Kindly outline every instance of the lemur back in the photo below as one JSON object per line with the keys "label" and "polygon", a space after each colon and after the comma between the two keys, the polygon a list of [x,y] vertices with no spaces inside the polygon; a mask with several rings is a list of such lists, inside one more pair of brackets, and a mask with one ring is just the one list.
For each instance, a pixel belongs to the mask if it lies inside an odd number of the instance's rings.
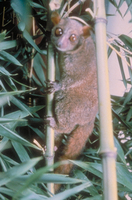
{"label": "lemur back", "polygon": [[[87,141],[89,137],[93,130],[95,117],[98,110],[97,81],[96,66],[95,47],[92,39],[90,35],[89,27],[83,25],[79,22],[70,18],[60,19],[58,13],[53,13],[52,18],[54,25],[52,30],[51,39],[54,46],[58,52],[60,73],[60,79],[59,83],[55,83],[54,86],[55,93],[54,102],[53,118],[51,118],[49,124],[55,131],[55,143],[57,147],[56,157],[59,156],[58,159],[60,161],[68,159],[76,159],[80,154],[84,148]],[[73,166],[72,164],[68,164],[58,167],[55,171],[55,173],[64,174],[69,174]],[[62,147],[61,142],[63,134],[67,134],[67,144]],[[60,186],[57,185],[56,184],[56,192]]]}

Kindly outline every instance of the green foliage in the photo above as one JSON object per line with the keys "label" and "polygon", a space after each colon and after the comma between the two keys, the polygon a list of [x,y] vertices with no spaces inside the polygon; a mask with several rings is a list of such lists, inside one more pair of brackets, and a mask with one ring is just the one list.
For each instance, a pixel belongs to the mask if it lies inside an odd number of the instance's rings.
{"label": "green foliage", "polygon": [[[46,199],[81,199],[85,200],[90,199],[98,200],[102,199],[103,190],[102,183],[102,167],[101,160],[99,156],[99,116],[97,116],[93,133],[84,151],[80,157],[80,161],[68,161],[74,163],[76,167],[71,178],[64,175],[48,174],[49,168],[44,165],[44,148],[43,148],[45,137],[43,133],[43,118],[45,111],[45,98],[43,94],[43,89],[45,86],[45,71],[46,65],[41,55],[46,55],[46,44],[48,36],[46,32],[47,9],[41,0],[36,2],[30,1],[12,1],[4,5],[4,1],[0,2],[3,9],[0,14],[0,18],[3,19],[3,10],[5,10],[4,16],[4,22],[5,26],[3,26],[0,35],[0,123],[0,199],[4,200],[17,199],[22,200],[39,199],[37,200]],[[132,199],[132,141],[132,123],[131,119],[132,113],[132,89],[122,97],[111,96],[113,120],[114,134],[114,140],[117,151],[117,164],[118,198],[124,200],[127,194]],[[124,59],[131,65],[130,61],[132,45],[132,39],[126,35],[121,35],[112,41],[113,50],[109,48],[109,56],[114,50],[126,49]],[[27,20],[29,14],[35,17],[38,26],[42,33],[33,37],[27,30],[28,25]],[[49,192],[46,187],[45,183],[51,183],[49,182],[65,184],[65,190],[51,197]],[[132,83],[132,76],[131,69],[129,66],[130,79],[126,80],[122,58],[117,55],[124,85],[126,87]],[[30,80],[28,72],[29,68],[28,62],[33,58],[33,69],[32,80]],[[123,2],[122,0],[118,3],[110,0],[110,1],[121,15],[120,8]],[[13,11],[12,7],[17,14],[18,23],[14,23]],[[127,0],[128,9],[126,10],[125,15],[131,10],[131,2]],[[37,46],[34,39],[42,36],[43,38]],[[90,19],[86,14],[81,17],[84,19]],[[34,139],[38,141],[38,145],[33,143]],[[61,163],[55,163],[54,168]]]}

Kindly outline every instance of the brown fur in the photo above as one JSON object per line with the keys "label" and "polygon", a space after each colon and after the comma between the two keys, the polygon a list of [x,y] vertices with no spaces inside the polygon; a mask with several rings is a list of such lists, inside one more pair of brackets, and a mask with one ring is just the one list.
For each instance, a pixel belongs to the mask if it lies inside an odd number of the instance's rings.
{"label": "brown fur", "polygon": [[[59,64],[61,75],[59,84],[61,88],[55,89],[54,108],[54,117],[50,121],[49,125],[55,130],[55,143],[58,149],[56,154],[60,154],[58,160],[60,161],[70,159],[76,159],[80,154],[84,148],[89,136],[93,129],[95,117],[98,110],[97,89],[96,61],[95,54],[95,48],[91,36],[84,38],[82,34],[79,39],[79,45],[74,49],[68,50],[63,52],[59,51]],[[78,27],[79,30],[84,26],[74,20],[68,19],[63,19],[58,25],[58,27],[64,26],[68,26],[69,22],[72,25],[73,29],[76,28],[75,33]],[[64,174],[69,174],[73,166],[72,164],[68,164],[58,167],[55,171],[55,173]],[[68,138],[67,145],[63,147],[63,151],[60,150],[62,135],[67,134]],[[52,41],[56,46],[58,38],[54,38],[54,32],[55,26],[52,32]],[[59,190],[59,185],[55,185],[55,191]],[[82,33],[80,30],[80,34]]]}

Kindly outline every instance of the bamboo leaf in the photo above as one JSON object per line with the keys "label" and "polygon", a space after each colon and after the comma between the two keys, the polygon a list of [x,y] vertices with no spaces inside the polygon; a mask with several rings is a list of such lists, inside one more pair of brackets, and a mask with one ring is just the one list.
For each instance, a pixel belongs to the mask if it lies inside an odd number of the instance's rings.
{"label": "bamboo leaf", "polygon": [[23,119],[14,119],[4,118],[0,118],[0,123],[4,124],[2,123],[8,123],[16,121],[27,121]]}
{"label": "bamboo leaf", "polygon": [[1,154],[1,158],[7,163],[8,163],[9,166],[10,164],[13,165],[18,165],[20,163],[18,163],[12,159],[8,157],[5,155]]}
{"label": "bamboo leaf", "polygon": [[111,3],[117,8],[118,7],[116,1],[114,0],[110,0]]}
{"label": "bamboo leaf", "polygon": [[124,0],[120,0],[119,5],[118,3],[118,8],[120,8],[124,2]]}
{"label": "bamboo leaf", "polygon": [[93,197],[97,195],[99,195],[97,190],[92,183],[87,177],[87,176],[84,175],[84,172],[83,174],[81,170],[75,170],[75,172],[74,173],[76,178],[84,180],[88,182],[89,182],[89,184],[90,186],[83,191],[90,193]]}
{"label": "bamboo leaf", "polygon": [[[14,193],[15,192],[9,189],[4,187],[0,187],[0,193],[7,195],[11,197],[13,197]],[[5,198],[2,199],[5,200]]]}
{"label": "bamboo leaf", "polygon": [[123,34],[119,36],[119,39],[124,42],[124,43],[132,52],[132,38],[131,38],[128,36]]}
{"label": "bamboo leaf", "polygon": [[43,158],[41,157],[37,157],[39,158],[35,158],[28,160],[28,161],[14,167],[13,167],[6,172],[1,172],[0,175],[1,179],[0,180],[0,186],[4,185],[16,178],[25,173],[35,165]]}
{"label": "bamboo leaf", "polygon": [[23,2],[19,0],[17,2],[14,0],[11,1],[11,6],[14,10],[14,11],[20,15],[22,17],[23,16],[25,12],[24,5],[26,1],[24,0]]}
{"label": "bamboo leaf", "polygon": [[3,171],[7,171],[8,169],[8,167],[4,160],[0,157],[0,161],[1,167]]}
{"label": "bamboo leaf", "polygon": [[39,48],[35,43],[32,38],[26,30],[24,30],[23,33],[23,37],[30,43],[33,48],[35,48],[36,51],[42,54],[45,54],[45,51],[39,49]]}
{"label": "bamboo leaf", "polygon": [[11,90],[17,90],[16,86],[10,77],[5,76],[3,77],[6,82],[10,87],[11,88],[13,89]]}
{"label": "bamboo leaf", "polygon": [[54,196],[47,199],[48,200],[62,200],[67,198],[78,193],[88,187],[89,187],[89,183],[84,183],[71,189],[69,189],[61,193],[57,194]]}
{"label": "bamboo leaf", "polygon": [[129,122],[132,117],[132,108],[130,108],[127,114],[126,121]]}
{"label": "bamboo leaf", "polygon": [[118,155],[123,163],[126,164],[126,162],[124,152],[120,144],[119,145],[119,141],[114,137],[114,142],[115,146],[117,149],[117,151]]}
{"label": "bamboo leaf", "polygon": [[108,56],[109,58],[111,54],[113,50],[111,50],[113,49],[109,47],[108,50]]}
{"label": "bamboo leaf", "polygon": [[22,32],[23,32],[25,28],[25,24],[22,20],[18,25],[19,30]]}
{"label": "bamboo leaf", "polygon": [[93,197],[89,197],[82,200],[102,200],[102,195],[97,195]]}
{"label": "bamboo leaf", "polygon": [[5,149],[6,149],[10,148],[10,144],[9,139],[4,137],[0,142],[0,152],[1,152]]}
{"label": "bamboo leaf", "polygon": [[[25,189],[24,193],[20,195],[17,199],[22,200],[37,200],[35,199],[39,200],[42,200],[47,199],[47,195],[43,195],[42,189],[41,191],[37,186],[35,186],[30,189]],[[19,191],[19,189],[21,185],[21,183],[17,184],[17,180],[16,182],[12,181],[12,185],[11,183],[6,184],[8,185],[6,186],[14,191],[13,195],[14,197],[14,193],[18,191]],[[12,198],[12,200],[17,200],[13,198]]]}
{"label": "bamboo leaf", "polygon": [[[127,156],[130,154],[131,154],[132,150],[132,149],[129,149],[129,151],[126,151],[128,152],[124,155]],[[130,145],[131,147],[132,145],[132,141]]]}
{"label": "bamboo leaf", "polygon": [[[123,80],[123,82],[126,89],[127,87],[127,81],[125,75],[123,66],[121,57],[117,55],[118,60],[121,72]],[[114,45],[113,45],[115,49],[116,49],[119,53],[120,49],[118,46]]]}
{"label": "bamboo leaf", "polygon": [[6,30],[1,33],[0,34],[0,41],[1,43],[4,39],[6,35]]}
{"label": "bamboo leaf", "polygon": [[[132,181],[131,183],[132,178],[132,174],[128,171],[127,167],[121,163],[116,163],[117,173],[117,179],[118,183],[119,183],[131,190],[132,186]],[[92,173],[98,176],[98,177],[102,177],[102,165],[98,163],[85,163],[78,161],[71,161],[75,164]]]}
{"label": "bamboo leaf", "polygon": [[132,87],[126,97],[124,102],[123,105],[124,106],[131,100],[132,94]]}
{"label": "bamboo leaf", "polygon": [[58,167],[60,163],[57,163],[51,166],[47,166],[36,171],[36,173],[32,174],[28,180],[27,178],[27,181],[25,183],[14,196],[14,199],[17,197],[27,188],[34,182],[39,179],[42,175],[43,174],[49,171],[51,169],[49,168]]}
{"label": "bamboo leaf", "polygon": [[0,108],[1,108],[6,104],[8,103],[10,105],[9,99],[8,96],[4,96],[4,94],[1,98],[0,96]]}
{"label": "bamboo leaf", "polygon": [[38,86],[42,87],[42,84],[41,83],[36,76],[37,75],[32,75],[32,78],[37,85]]}
{"label": "bamboo leaf", "polygon": [[28,16],[30,13],[29,3],[28,0],[22,0],[24,1],[19,0],[15,1],[16,0],[11,0],[11,6],[15,12],[19,15],[20,21],[20,23],[23,23],[20,25],[20,29],[21,28],[24,30],[27,24],[28,27],[29,25],[29,18]]}
{"label": "bamboo leaf", "polygon": [[9,76],[13,75],[9,73],[4,67],[0,66],[0,73],[9,77]]}
{"label": "bamboo leaf", "polygon": [[117,2],[114,0],[109,0],[117,9],[118,12],[121,16],[122,18],[122,14],[118,8]]}
{"label": "bamboo leaf", "polygon": [[67,177],[66,175],[52,174],[45,174],[41,176],[36,182],[41,183],[41,182],[45,183],[49,183],[54,182],[52,183],[67,184],[74,184],[84,182],[86,181],[74,178]]}
{"label": "bamboo leaf", "polygon": [[29,111],[27,106],[25,105],[19,100],[13,96],[11,96],[10,99],[12,103],[20,109],[26,112],[30,115],[32,116],[31,112]]}
{"label": "bamboo leaf", "polygon": [[[129,76],[130,74],[131,86],[132,84],[132,71],[131,67],[130,68],[128,65]],[[131,65],[130,58],[126,57],[127,62],[130,64],[130,66],[131,66]]]}
{"label": "bamboo leaf", "polygon": [[[26,117],[29,116],[29,112],[28,114],[27,111],[23,111],[20,110],[13,112],[6,115],[3,117],[15,119],[15,118],[18,119],[16,118],[20,119],[19,118],[21,119]],[[29,109],[28,109],[30,113],[34,113],[38,111],[44,107],[45,106],[36,106],[34,107],[29,107]]]}
{"label": "bamboo leaf", "polygon": [[128,6],[128,7],[124,15],[124,18],[130,10],[131,13],[132,8],[132,4],[131,2]]}
{"label": "bamboo leaf", "polygon": [[[35,199],[40,200],[45,200],[46,199],[47,200],[47,196],[41,195],[38,194],[32,191],[30,191],[29,194],[23,194],[21,198],[18,199],[21,200],[26,200],[24,199],[33,200],[37,200]],[[14,199],[13,198],[13,200],[14,200]]]}
{"label": "bamboo leaf", "polygon": [[132,186],[132,182],[131,179],[132,181],[132,176],[131,172],[129,172],[126,166],[120,163],[118,163],[116,164],[117,172],[117,179],[118,183],[119,183],[131,190]]}
{"label": "bamboo leaf", "polygon": [[15,150],[21,161],[22,162],[28,161],[30,158],[27,152],[23,146],[23,145],[17,142],[13,141],[12,140],[12,144]]}
{"label": "bamboo leaf", "polygon": [[1,200],[5,200],[5,198],[1,193],[0,196]]}
{"label": "bamboo leaf", "polygon": [[34,65],[34,70],[37,76],[37,77],[43,86],[45,86],[45,82],[44,82],[46,79],[44,72],[44,68],[46,68],[44,61],[43,61],[41,56],[38,54],[37,54],[34,59],[34,63],[33,67]]}
{"label": "bamboo leaf", "polygon": [[35,145],[34,145],[26,140],[20,136],[16,134],[16,133],[4,126],[5,125],[0,124],[0,131],[1,135],[6,137],[10,139],[26,146],[28,146],[34,148],[38,150],[42,150],[40,148]]}
{"label": "bamboo leaf", "polygon": [[0,51],[0,55],[3,59],[4,58],[5,61],[8,61],[16,65],[21,66],[23,65],[14,57],[10,54],[4,51]]}
{"label": "bamboo leaf", "polygon": [[47,10],[46,8],[39,4],[31,1],[29,2],[32,7],[38,8],[42,9]]}
{"label": "bamboo leaf", "polygon": [[44,133],[42,132],[37,128],[35,128],[31,126],[28,126],[41,138],[44,142],[45,138]]}
{"label": "bamboo leaf", "polygon": [[132,127],[125,121],[123,119],[113,108],[112,111],[114,115],[123,125],[129,129]]}
{"label": "bamboo leaf", "polygon": [[[4,96],[8,96],[6,97],[13,95],[20,95],[21,93],[25,94],[23,93],[28,93],[34,90],[35,89],[31,89],[27,90],[19,90],[7,92],[0,92],[0,97]],[[1,81],[0,83],[1,85]],[[2,86],[3,86],[3,85],[2,84]],[[5,88],[4,87],[4,89],[5,89]]]}
{"label": "bamboo leaf", "polygon": [[88,162],[76,161],[70,160],[71,162],[80,167],[86,170],[99,177],[102,178],[102,164],[98,163],[92,163]]}
{"label": "bamboo leaf", "polygon": [[11,40],[13,41],[4,41],[0,43],[0,51],[6,50],[17,46],[17,44],[16,40]]}
{"label": "bamboo leaf", "polygon": [[[127,5],[129,8],[132,4],[132,2],[128,0],[126,0]],[[132,16],[132,9],[129,10],[131,14]],[[129,22],[130,22],[130,21],[129,20]]]}
{"label": "bamboo leaf", "polygon": [[[71,178],[66,175],[46,173],[45,175],[43,172],[43,169],[45,168],[41,169],[37,170],[39,171],[34,172],[34,174],[28,175],[24,175],[17,178],[17,181],[21,183],[23,184],[21,185],[25,185],[26,180],[29,183],[29,181],[31,179],[35,180],[33,181],[35,182],[30,181],[31,185],[32,183],[49,183],[54,182],[52,183],[68,184],[73,184],[85,182],[87,181],[75,178]],[[30,184],[29,184],[25,186],[28,187],[30,186]],[[45,173],[47,170],[47,169],[46,167],[46,171],[44,171]],[[40,170],[41,170],[41,174],[40,175]]]}

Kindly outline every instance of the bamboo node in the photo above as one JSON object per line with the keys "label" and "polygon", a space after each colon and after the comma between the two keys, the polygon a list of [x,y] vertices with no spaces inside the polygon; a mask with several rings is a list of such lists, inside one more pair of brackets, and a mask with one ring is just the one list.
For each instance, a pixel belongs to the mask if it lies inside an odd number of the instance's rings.
{"label": "bamboo node", "polygon": [[102,23],[107,24],[107,20],[105,18],[99,17],[95,17],[94,21],[95,23],[96,24],[101,22]]}
{"label": "bamboo node", "polygon": [[117,154],[117,149],[115,147],[113,151],[104,151],[106,152],[102,151],[99,153],[101,157],[104,157],[102,158],[107,157],[111,157],[116,158]]}
{"label": "bamboo node", "polygon": [[46,156],[45,154],[45,158],[46,160],[50,160],[54,159],[54,155],[52,156]]}

